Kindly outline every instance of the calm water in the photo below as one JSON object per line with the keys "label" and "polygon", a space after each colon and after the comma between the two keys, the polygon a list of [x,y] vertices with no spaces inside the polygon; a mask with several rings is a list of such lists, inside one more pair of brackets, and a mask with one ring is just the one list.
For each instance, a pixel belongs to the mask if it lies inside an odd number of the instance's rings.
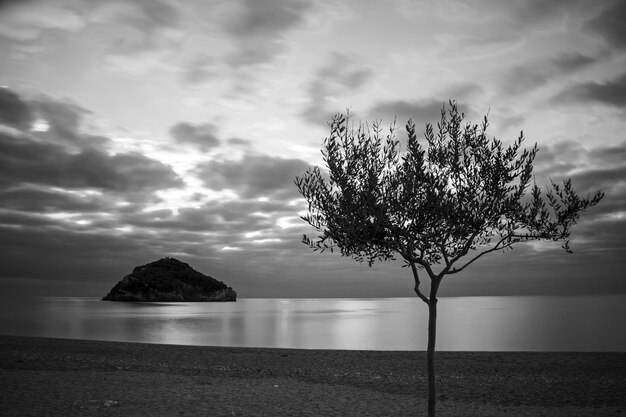
{"label": "calm water", "polygon": [[[94,298],[33,297],[17,300],[0,296],[0,334],[176,344],[227,346],[379,350],[424,350],[426,346],[427,308],[414,298],[360,299],[243,299],[233,303],[136,303],[104,302]],[[475,297],[441,298],[439,304],[437,350],[509,351],[626,351],[626,295],[605,296],[541,297]]]}

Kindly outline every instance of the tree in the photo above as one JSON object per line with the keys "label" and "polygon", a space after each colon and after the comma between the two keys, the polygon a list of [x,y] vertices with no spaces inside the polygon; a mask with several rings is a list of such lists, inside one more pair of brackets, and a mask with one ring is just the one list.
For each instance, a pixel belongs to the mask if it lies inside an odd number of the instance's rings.
{"label": "tree", "polygon": [[[435,416],[436,395],[434,354],[436,341],[437,295],[444,276],[459,273],[486,254],[511,249],[516,243],[540,240],[560,241],[567,252],[571,253],[569,242],[570,231],[582,212],[595,205],[604,197],[602,191],[582,199],[576,194],[569,179],[560,184],[551,181],[545,192],[532,180],[533,162],[538,150],[536,143],[531,149],[522,149],[523,131],[512,145],[506,146],[497,138],[487,138],[488,117],[484,117],[481,125],[464,122],[464,115],[458,111],[456,102],[450,101],[449,111],[443,105],[436,133],[431,123],[425,129],[426,149],[418,140],[414,123],[410,119],[406,125],[408,141],[403,151],[397,139],[395,121],[385,135],[379,121],[370,126],[361,123],[355,128],[348,113],[335,115],[330,122],[330,136],[323,140],[322,154],[329,176],[325,176],[319,167],[310,168],[302,177],[296,177],[295,183],[308,205],[308,215],[301,217],[321,234],[314,240],[304,235],[303,242],[316,251],[335,250],[360,262],[390,261],[400,257],[412,271],[415,293],[428,307],[427,371],[428,375],[428,416]],[[421,289],[420,273],[425,272],[431,283],[428,293]]]}

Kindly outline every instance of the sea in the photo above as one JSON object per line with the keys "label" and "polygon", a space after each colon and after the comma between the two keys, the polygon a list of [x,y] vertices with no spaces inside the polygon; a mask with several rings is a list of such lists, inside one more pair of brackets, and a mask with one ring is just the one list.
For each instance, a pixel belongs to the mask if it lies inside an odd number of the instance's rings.
{"label": "sea", "polygon": [[[368,350],[426,350],[428,307],[417,298],[247,299],[224,303],[141,303],[107,302],[97,298],[75,297],[36,297],[14,298],[0,296],[0,334],[61,338],[210,346]],[[440,351],[505,351],[626,352],[626,294],[611,295],[443,297],[439,299],[436,349]]]}

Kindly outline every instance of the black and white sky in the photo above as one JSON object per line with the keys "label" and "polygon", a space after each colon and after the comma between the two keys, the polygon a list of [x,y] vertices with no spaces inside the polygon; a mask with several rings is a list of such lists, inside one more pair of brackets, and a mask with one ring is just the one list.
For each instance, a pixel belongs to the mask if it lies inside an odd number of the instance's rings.
{"label": "black and white sky", "polygon": [[455,98],[470,120],[477,121],[489,111],[491,133],[509,144],[523,129],[529,147],[536,141],[541,149],[534,165],[537,183],[570,177],[582,195],[603,189],[607,197],[581,219],[572,236],[573,255],[566,254],[557,243],[526,244],[504,254],[492,254],[443,284],[440,295],[615,293],[626,289],[626,1],[489,0],[463,1],[177,0],[26,0],[0,2],[0,292],[4,294],[71,295],[101,296],[134,266],[171,255],[233,286],[241,297],[380,297],[413,295],[411,274],[399,264],[360,264],[337,255],[313,253],[300,243],[301,235],[312,231],[299,217],[306,208],[293,183],[293,177],[322,162],[319,150],[331,114],[349,109],[357,119],[390,122],[397,116],[400,126],[410,117],[420,126],[437,121],[442,103]]}

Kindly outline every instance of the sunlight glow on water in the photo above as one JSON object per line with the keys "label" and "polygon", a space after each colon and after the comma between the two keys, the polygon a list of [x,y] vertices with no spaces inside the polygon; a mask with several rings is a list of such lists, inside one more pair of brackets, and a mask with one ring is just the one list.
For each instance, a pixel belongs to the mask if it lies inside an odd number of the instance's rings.
{"label": "sunlight glow on water", "polygon": [[[427,307],[415,298],[360,299],[243,299],[233,303],[138,303],[104,302],[94,298],[33,297],[17,300],[2,296],[0,310],[0,334],[195,345],[368,350],[424,350],[426,346]],[[626,351],[626,334],[621,320],[626,316],[626,295],[606,296],[534,297],[474,297],[442,298],[439,302],[437,350],[486,351]]]}

